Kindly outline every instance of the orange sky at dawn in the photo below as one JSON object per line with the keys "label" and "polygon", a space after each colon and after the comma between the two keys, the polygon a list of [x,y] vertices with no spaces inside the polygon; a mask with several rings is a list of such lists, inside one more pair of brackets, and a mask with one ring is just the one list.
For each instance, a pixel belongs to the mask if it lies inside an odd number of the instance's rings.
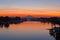
{"label": "orange sky at dawn", "polygon": [[60,11],[54,10],[30,10],[20,9],[22,10],[18,9],[6,9],[8,10],[4,9],[6,10],[2,9],[4,10],[0,10],[0,16],[23,16],[21,17],[25,16],[29,16],[28,15],[39,17],[40,16],[48,16],[46,17],[51,16],[49,17],[54,16],[60,17]]}

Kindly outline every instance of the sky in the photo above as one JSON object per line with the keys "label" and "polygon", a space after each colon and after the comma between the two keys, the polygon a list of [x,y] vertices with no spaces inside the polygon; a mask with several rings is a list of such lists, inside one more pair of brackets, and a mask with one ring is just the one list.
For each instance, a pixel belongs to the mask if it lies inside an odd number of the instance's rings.
{"label": "sky", "polygon": [[[1,15],[0,16],[4,15],[3,16],[6,15],[6,16],[9,14],[10,14],[11,17],[11,14],[15,14],[16,16],[20,16],[18,14],[22,14],[22,15],[25,14],[25,15],[43,15],[44,16],[44,15],[47,15],[47,16],[60,16],[60,0],[0,0],[0,13]],[[17,15],[16,14],[17,14]],[[13,16],[13,15],[12,15]]]}

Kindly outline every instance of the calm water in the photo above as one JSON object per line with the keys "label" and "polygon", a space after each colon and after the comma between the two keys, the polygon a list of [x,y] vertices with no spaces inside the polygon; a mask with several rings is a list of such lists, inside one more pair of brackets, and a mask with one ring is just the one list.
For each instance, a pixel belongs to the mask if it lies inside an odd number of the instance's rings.
{"label": "calm water", "polygon": [[48,23],[35,22],[31,21],[26,21],[28,22],[24,22],[19,24],[10,24],[9,28],[4,28],[6,27],[0,28],[0,40],[56,40],[51,36],[49,34],[49,30],[46,29],[52,28],[51,27],[51,23],[48,24]]}

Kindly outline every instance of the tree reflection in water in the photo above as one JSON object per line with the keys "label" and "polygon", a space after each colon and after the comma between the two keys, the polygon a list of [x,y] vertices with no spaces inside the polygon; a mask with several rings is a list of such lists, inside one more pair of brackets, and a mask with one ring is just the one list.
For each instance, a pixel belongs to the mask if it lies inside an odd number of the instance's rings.
{"label": "tree reflection in water", "polygon": [[49,34],[55,38],[55,40],[60,40],[60,27],[55,27],[57,26],[54,27],[50,29],[49,30]]}
{"label": "tree reflection in water", "polygon": [[[4,28],[3,27],[7,28],[11,25],[9,24],[19,24],[19,22],[15,23],[16,22],[12,23],[4,22],[6,23],[0,23],[0,28]],[[21,21],[20,23],[22,23]]]}

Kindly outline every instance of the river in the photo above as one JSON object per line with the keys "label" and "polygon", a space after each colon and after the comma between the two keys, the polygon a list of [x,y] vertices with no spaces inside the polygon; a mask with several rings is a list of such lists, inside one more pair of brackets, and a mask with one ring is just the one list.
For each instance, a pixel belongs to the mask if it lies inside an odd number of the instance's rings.
{"label": "river", "polygon": [[1,29],[0,27],[0,40],[55,40],[51,35],[50,37],[49,30],[46,29],[50,29],[52,26],[52,24],[50,23],[46,23],[38,22],[30,21],[26,21],[28,22],[24,22],[19,24],[8,24],[11,25],[7,28],[4,27],[4,25]]}

